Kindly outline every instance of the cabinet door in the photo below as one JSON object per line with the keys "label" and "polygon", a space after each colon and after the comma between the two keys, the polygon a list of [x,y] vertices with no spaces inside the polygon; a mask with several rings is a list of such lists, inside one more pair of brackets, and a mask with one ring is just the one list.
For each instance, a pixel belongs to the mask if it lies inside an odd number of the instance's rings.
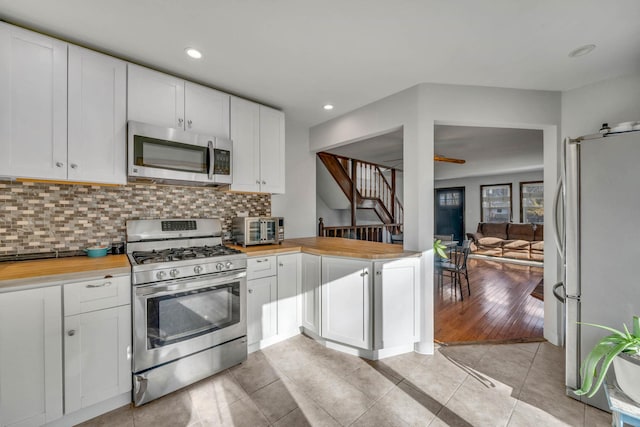
{"label": "cabinet door", "polygon": [[276,276],[247,281],[248,294],[247,303],[247,337],[249,345],[256,343],[276,335],[277,331],[277,280]]}
{"label": "cabinet door", "polygon": [[131,390],[131,306],[128,305],[65,317],[65,412],[69,413],[105,400]]}
{"label": "cabinet door", "polygon": [[237,191],[246,191],[255,192],[260,191],[260,109],[258,104],[231,96],[230,131],[234,152],[232,169],[233,177],[231,189]]}
{"label": "cabinet door", "polygon": [[128,64],[128,120],[132,120],[164,127],[184,129],[184,80],[139,66]]}
{"label": "cabinet door", "polygon": [[271,193],[285,193],[285,132],[284,113],[264,106],[260,106],[260,159],[261,191]]}
{"label": "cabinet door", "polygon": [[61,292],[59,286],[50,287],[0,294],[0,425],[9,426],[20,423],[20,425],[42,425],[62,416],[62,333]]}
{"label": "cabinet door", "polygon": [[0,152],[0,176],[11,176],[50,179],[67,179],[67,47],[65,43],[2,23],[0,23]]}
{"label": "cabinet door", "polygon": [[300,254],[291,254],[287,255],[280,255],[277,257],[278,269],[278,274],[277,278],[278,282],[278,302],[277,306],[278,318],[278,334],[287,336],[299,333],[298,306],[298,298],[301,272],[300,267]]}
{"label": "cabinet door", "polygon": [[271,276],[275,276],[277,273],[276,256],[263,256],[261,257],[252,257],[247,259],[247,280],[251,280]]}
{"label": "cabinet door", "polygon": [[320,335],[321,331],[320,326],[320,296],[321,274],[321,257],[302,253],[301,258],[301,325],[306,329],[316,334]]}
{"label": "cabinet door", "polygon": [[343,258],[322,257],[322,264],[321,313],[322,331],[322,337],[353,346],[366,349],[371,349],[372,339],[371,305],[372,263],[367,261]]}
{"label": "cabinet door", "polygon": [[375,304],[374,326],[375,336],[375,349],[388,348],[410,344],[419,340],[419,306],[418,291],[420,258],[408,258],[387,262],[375,262],[374,298]]}
{"label": "cabinet door", "polygon": [[211,135],[228,139],[230,135],[229,128],[229,118],[230,114],[229,107],[230,97],[229,95],[207,87],[195,84],[190,82],[185,82],[185,130],[207,135]]}
{"label": "cabinet door", "polygon": [[83,181],[126,184],[126,63],[117,59],[75,46],[69,46],[68,121],[68,179],[74,181]]}

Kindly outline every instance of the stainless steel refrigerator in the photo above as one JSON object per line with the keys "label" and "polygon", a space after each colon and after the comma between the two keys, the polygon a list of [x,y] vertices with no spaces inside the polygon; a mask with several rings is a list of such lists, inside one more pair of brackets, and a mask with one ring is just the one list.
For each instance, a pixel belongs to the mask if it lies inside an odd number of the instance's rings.
{"label": "stainless steel refrigerator", "polygon": [[[581,362],[598,340],[608,333],[600,329],[578,324],[578,322],[596,323],[620,329],[624,323],[631,327],[632,317],[640,313],[640,131],[630,131],[591,135],[574,139],[566,138],[563,143],[561,183],[558,187],[556,210],[556,239],[563,261],[562,282],[554,287],[554,295],[564,301],[566,365],[566,383],[568,394],[577,399],[570,391],[580,387],[581,379],[579,370]],[[580,397],[583,402],[604,409],[608,408],[602,388],[594,398]]]}

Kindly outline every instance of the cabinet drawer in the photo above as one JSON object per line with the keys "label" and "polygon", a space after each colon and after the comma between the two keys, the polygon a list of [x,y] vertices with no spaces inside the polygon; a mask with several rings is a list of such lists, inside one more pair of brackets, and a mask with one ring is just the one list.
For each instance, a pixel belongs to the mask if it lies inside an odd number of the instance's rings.
{"label": "cabinet drawer", "polygon": [[131,298],[131,279],[129,275],[124,276],[110,277],[64,285],[64,315],[66,316],[88,312],[123,305],[130,304]]}
{"label": "cabinet drawer", "polygon": [[277,267],[276,256],[268,256],[266,257],[259,257],[249,258],[247,261],[247,280],[250,280],[264,277],[273,276],[277,274]]}

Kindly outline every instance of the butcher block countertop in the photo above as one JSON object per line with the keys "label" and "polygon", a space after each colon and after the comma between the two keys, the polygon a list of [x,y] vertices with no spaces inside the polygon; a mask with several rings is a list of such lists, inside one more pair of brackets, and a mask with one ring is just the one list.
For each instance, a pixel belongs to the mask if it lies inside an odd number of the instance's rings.
{"label": "butcher block countertop", "polygon": [[249,256],[259,256],[274,255],[295,252],[302,252],[317,255],[345,257],[376,260],[377,259],[391,259],[407,257],[417,257],[421,255],[420,252],[404,250],[402,246],[398,245],[340,238],[326,237],[308,237],[310,238],[288,239],[284,240],[281,245],[260,245],[245,247],[229,245],[244,252]]}
{"label": "butcher block countertop", "polygon": [[0,292],[7,291],[14,287],[18,286],[22,289],[41,286],[46,283],[48,285],[104,277],[104,275],[117,275],[130,274],[131,268],[126,255],[108,255],[104,257],[94,258],[82,256],[63,258],[21,261],[8,261],[0,263]]}

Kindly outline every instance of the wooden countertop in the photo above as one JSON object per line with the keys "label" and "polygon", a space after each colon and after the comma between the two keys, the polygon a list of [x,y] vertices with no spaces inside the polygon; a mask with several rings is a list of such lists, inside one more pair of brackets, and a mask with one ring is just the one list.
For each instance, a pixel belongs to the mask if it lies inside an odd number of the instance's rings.
{"label": "wooden countertop", "polygon": [[366,259],[390,259],[407,257],[420,256],[420,252],[403,250],[403,246],[399,245],[329,237],[308,237],[310,238],[287,239],[283,241],[281,245],[262,245],[250,246],[246,248],[240,246],[228,245],[244,252],[249,256],[260,256],[281,254],[291,252],[302,252],[316,255],[335,256]]}
{"label": "wooden countertop", "polygon": [[130,273],[131,267],[126,255],[108,255],[104,257],[92,258],[84,256],[50,259],[22,261],[9,261],[0,263],[0,289],[7,288],[23,284],[33,283],[33,278],[44,279],[51,281],[79,280],[86,278],[99,276],[107,270],[109,274],[125,274]]}

